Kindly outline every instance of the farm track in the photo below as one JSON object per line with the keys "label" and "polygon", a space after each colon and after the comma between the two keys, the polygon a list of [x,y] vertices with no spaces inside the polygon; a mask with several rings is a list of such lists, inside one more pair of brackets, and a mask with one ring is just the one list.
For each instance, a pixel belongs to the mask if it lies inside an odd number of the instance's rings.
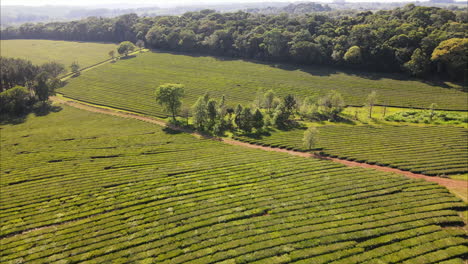
{"label": "farm track", "polygon": [[[379,171],[396,173],[410,178],[421,179],[431,182],[433,182],[445,187],[451,191],[466,202],[468,201],[465,192],[468,188],[468,181],[449,179],[424,175],[378,165],[374,165],[341,159],[322,156],[315,154],[270,147],[251,144],[231,139],[223,139],[211,137],[214,140],[222,141],[227,144],[263,150],[290,154],[291,155],[309,158],[314,158],[328,160],[342,164],[351,167],[357,167],[374,169]],[[162,126],[166,126],[171,129],[191,134],[197,137],[208,137],[190,130],[170,125],[164,121],[127,112],[116,110],[109,108],[105,108],[75,101],[67,100],[67,99],[54,96],[50,98],[53,102],[70,106],[87,111],[106,114],[116,116],[135,119]]]}

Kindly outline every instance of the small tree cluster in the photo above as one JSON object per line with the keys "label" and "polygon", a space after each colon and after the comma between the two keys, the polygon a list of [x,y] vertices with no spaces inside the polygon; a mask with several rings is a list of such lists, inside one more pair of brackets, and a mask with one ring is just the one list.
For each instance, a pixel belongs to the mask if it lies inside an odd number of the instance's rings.
{"label": "small tree cluster", "polygon": [[332,91],[324,96],[319,98],[316,100],[312,97],[306,97],[302,103],[299,109],[300,116],[309,120],[317,120],[315,121],[324,120],[330,120],[335,121],[338,119],[339,115],[345,108],[345,104],[341,94],[336,91]]}
{"label": "small tree cluster", "polygon": [[192,111],[193,123],[196,129],[200,131],[206,131],[211,132],[214,134],[222,134],[224,131],[232,128],[232,115],[233,111],[228,108],[226,104],[226,100],[224,96],[219,100],[212,99],[208,93],[203,96],[199,97],[195,103],[192,107]]}
{"label": "small tree cluster", "polygon": [[58,75],[65,73],[65,69],[64,65],[54,62],[49,62],[38,66],[34,65],[29,61],[21,59],[13,59],[0,57],[1,74],[0,83],[0,114],[15,115],[24,114],[31,110],[34,103],[39,102],[44,103],[48,101],[49,97],[55,93],[55,89],[62,85]]}

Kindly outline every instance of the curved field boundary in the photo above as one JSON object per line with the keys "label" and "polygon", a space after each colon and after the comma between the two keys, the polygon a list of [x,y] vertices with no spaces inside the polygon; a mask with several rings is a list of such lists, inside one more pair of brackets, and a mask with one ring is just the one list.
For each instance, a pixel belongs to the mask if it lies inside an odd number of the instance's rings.
{"label": "curved field boundary", "polygon": [[[230,139],[222,139],[213,137],[213,139],[221,141],[227,144],[240,146],[268,151],[280,152],[302,157],[311,158],[315,158],[333,161],[347,166],[373,169],[385,172],[393,172],[410,178],[421,179],[428,181],[433,182],[445,187],[450,190],[459,197],[465,201],[468,201],[468,197],[466,195],[466,191],[468,188],[468,181],[449,179],[424,175],[378,165],[374,165],[335,158],[331,158],[315,154],[301,152],[264,146],[255,145]],[[57,103],[64,104],[87,111],[106,114],[127,118],[131,118],[155,124],[162,126],[166,126],[174,130],[192,134],[197,137],[206,137],[208,136],[186,129],[173,126],[164,121],[149,117],[139,115],[129,112],[118,111],[111,108],[104,108],[76,101],[70,101],[65,98],[51,97],[52,101]]]}

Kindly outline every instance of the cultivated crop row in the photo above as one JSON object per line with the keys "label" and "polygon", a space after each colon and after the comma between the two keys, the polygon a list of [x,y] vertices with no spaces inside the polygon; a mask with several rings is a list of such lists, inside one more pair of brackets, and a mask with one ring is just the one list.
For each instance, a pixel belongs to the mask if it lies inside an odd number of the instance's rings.
{"label": "cultivated crop row", "polygon": [[[318,127],[318,136],[317,151],[329,156],[392,167],[433,176],[456,174],[468,173],[468,132],[465,128],[445,127],[386,126],[381,127],[361,126],[327,125]],[[286,131],[275,131],[268,135],[256,137],[237,136],[236,139],[251,143],[274,147],[292,149],[300,151],[307,151],[303,146],[302,141],[304,130],[300,129]]]}
{"label": "cultivated crop row", "polygon": [[[159,127],[141,122],[88,113],[66,107],[60,112],[44,117],[32,117],[24,124],[2,127],[2,188],[0,221],[2,221],[1,258],[3,263],[29,262],[34,263],[205,263],[231,262],[244,263],[273,263],[288,262],[321,263],[341,260],[347,264],[384,258],[408,261],[414,258],[426,260],[429,254],[439,253],[438,261],[462,259],[466,246],[464,233],[441,227],[463,224],[456,210],[465,209],[465,204],[437,185],[422,181],[416,181],[392,174],[357,168],[349,168],[335,163],[231,146],[208,140],[196,139],[188,135],[166,133]],[[413,250],[417,243],[431,245]],[[63,131],[54,130],[60,121]]]}
{"label": "cultivated crop row", "polygon": [[94,103],[156,116],[164,118],[167,114],[155,103],[154,94],[155,88],[164,83],[182,83],[185,87],[184,106],[189,107],[201,96],[208,92],[212,98],[219,98],[225,94],[228,105],[234,107],[239,103],[245,105],[251,103],[258,89],[272,89],[280,96],[292,94],[302,98],[309,96],[317,97],[325,95],[332,90],[336,90],[343,95],[346,104],[353,105],[363,105],[368,95],[375,90],[378,94],[380,104],[408,107],[427,107],[435,102],[440,109],[463,110],[467,109],[466,94],[455,89],[448,89],[412,80],[397,80],[389,78],[382,78],[378,80],[371,80],[350,74],[331,72],[321,69],[316,69],[309,72],[307,69],[291,71],[262,64],[242,61],[229,61],[206,57],[195,57],[162,53],[144,53],[134,58],[120,61],[116,63],[103,65],[69,81],[68,85],[58,90],[68,97]]}

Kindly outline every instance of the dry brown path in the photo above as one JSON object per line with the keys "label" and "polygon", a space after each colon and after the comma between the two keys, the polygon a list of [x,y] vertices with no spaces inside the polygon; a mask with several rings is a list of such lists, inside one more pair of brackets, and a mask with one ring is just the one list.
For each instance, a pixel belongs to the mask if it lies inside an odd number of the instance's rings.
{"label": "dry brown path", "polygon": [[[228,144],[269,151],[279,152],[302,157],[323,159],[333,161],[351,167],[359,167],[373,169],[386,172],[390,172],[406,176],[407,177],[419,179],[423,179],[427,181],[434,182],[449,189],[455,194],[466,202],[468,202],[468,181],[450,179],[423,175],[388,167],[363,163],[335,158],[331,158],[309,153],[257,145],[247,143],[231,139],[212,138],[214,139]],[[67,98],[54,96],[54,97],[49,98],[54,102],[67,105],[84,110],[99,113],[122,117],[135,119],[163,126],[167,126],[172,129],[192,134],[198,137],[205,137],[207,136],[182,128],[169,125],[167,122],[155,118],[143,116],[128,112],[88,104],[73,100],[68,100]]]}

